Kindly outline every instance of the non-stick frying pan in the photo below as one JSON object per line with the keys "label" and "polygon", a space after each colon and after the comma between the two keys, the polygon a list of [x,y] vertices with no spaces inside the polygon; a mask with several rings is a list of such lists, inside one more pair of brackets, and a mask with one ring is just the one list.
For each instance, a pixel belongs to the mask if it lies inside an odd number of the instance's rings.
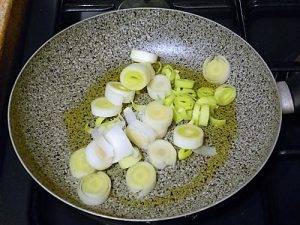
{"label": "non-stick frying pan", "polygon": [[[106,13],[81,22],[59,33],[43,45],[30,59],[22,70],[13,88],[10,99],[8,118],[11,139],[17,154],[26,169],[41,186],[54,196],[70,205],[88,213],[113,219],[146,221],[180,217],[206,209],[226,199],[241,189],[259,172],[271,154],[279,133],[281,121],[281,107],[278,89],[271,73],[266,64],[255,50],[241,38],[229,30],[214,22],[195,15],[174,10],[141,8]],[[188,68],[185,73],[198,81],[200,77],[193,74],[200,74],[202,63],[206,57],[216,54],[224,55],[231,64],[231,74],[228,82],[237,88],[237,99],[229,119],[232,123],[229,131],[220,129],[219,136],[224,141],[216,146],[218,153],[214,158],[195,155],[190,159],[179,163],[174,167],[158,173],[158,183],[154,191],[144,199],[138,200],[131,197],[126,188],[124,171],[115,166],[107,171],[112,180],[113,191],[107,202],[95,207],[86,206],[79,201],[76,192],[78,181],[70,175],[68,164],[70,154],[74,147],[84,147],[88,142],[85,136],[77,135],[76,129],[83,130],[82,122],[90,116],[88,110],[90,101],[94,98],[102,95],[106,81],[118,78],[116,72],[108,72],[130,63],[129,54],[132,48],[142,49],[158,54],[163,62],[175,64],[181,68]]]}

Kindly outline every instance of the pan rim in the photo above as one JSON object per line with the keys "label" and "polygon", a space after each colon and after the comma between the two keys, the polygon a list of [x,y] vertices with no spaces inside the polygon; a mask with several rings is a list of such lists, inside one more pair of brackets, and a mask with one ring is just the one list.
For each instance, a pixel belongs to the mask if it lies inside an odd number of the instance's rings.
{"label": "pan rim", "polygon": [[278,128],[276,133],[274,136],[274,140],[272,145],[271,150],[262,164],[258,167],[257,171],[250,176],[243,184],[234,191],[215,202],[202,208],[187,213],[164,217],[152,218],[145,219],[135,218],[127,218],[107,215],[105,214],[100,214],[93,211],[74,204],[59,196],[55,193],[50,190],[45,186],[32,174],[30,170],[23,161],[17,150],[13,137],[10,122],[10,111],[13,93],[16,85],[24,70],[31,61],[34,56],[39,53],[42,48],[62,33],[80,24],[98,17],[119,12],[133,11],[150,10],[168,11],[185,14],[190,16],[194,16],[220,27],[232,35],[239,39],[257,55],[260,60],[271,76],[270,79],[274,86],[276,91],[276,95],[279,101],[280,95],[276,83],[275,79],[270,69],[264,60],[260,55],[250,44],[237,34],[226,27],[214,21],[204,17],[195,14],[174,9],[159,8],[151,7],[142,7],[138,8],[132,8],[119,10],[115,10],[97,15],[91,17],[78,22],[62,30],[54,35],[42,44],[31,56],[26,62],[18,74],[10,93],[7,111],[7,120],[10,140],[14,150],[19,160],[27,172],[35,182],[36,182],[45,190],[55,198],[76,209],[91,215],[94,216],[107,219],[123,221],[134,222],[151,222],[168,220],[175,219],[192,215],[213,207],[224,201],[228,199],[234,195],[246,186],[253,180],[266,164],[272,154],[280,133],[282,121],[282,108],[280,102],[278,103],[280,114],[279,112]]}

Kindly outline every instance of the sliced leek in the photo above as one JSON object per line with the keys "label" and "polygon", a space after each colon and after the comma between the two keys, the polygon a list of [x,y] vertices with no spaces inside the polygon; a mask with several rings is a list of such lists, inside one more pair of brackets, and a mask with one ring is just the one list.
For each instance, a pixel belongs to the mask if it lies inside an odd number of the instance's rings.
{"label": "sliced leek", "polygon": [[184,108],[186,110],[192,110],[194,106],[195,102],[192,97],[189,96],[189,95],[183,94],[185,95],[178,96],[174,99],[174,103],[175,107],[182,108]]}
{"label": "sliced leek", "polygon": [[171,85],[170,81],[166,76],[162,75],[156,75],[147,86],[147,90],[150,97],[155,100],[163,99],[168,95],[170,94],[171,90]]}
{"label": "sliced leek", "polygon": [[114,150],[114,154],[113,163],[118,162],[124,158],[132,154],[133,152],[133,147],[125,133],[119,126],[114,126],[116,127],[112,127],[109,131],[104,134],[105,139],[113,146]]}
{"label": "sliced leek", "polygon": [[134,100],[135,92],[126,88],[119,82],[108,82],[106,85],[105,92],[105,96],[107,99],[107,100],[116,105],[122,105],[122,103],[129,103],[133,101]]}
{"label": "sliced leek", "polygon": [[172,144],[167,141],[160,139],[159,139],[150,144],[148,148],[148,153],[149,159],[151,164],[158,169],[163,169],[168,166],[174,166],[176,162],[176,151],[172,145]]}
{"label": "sliced leek", "polygon": [[154,141],[157,135],[153,129],[151,127],[144,123],[138,120],[137,119],[134,113],[131,108],[132,107],[126,107],[123,112],[128,125],[126,129],[126,133],[129,140],[139,147],[139,148],[146,149],[150,143]]}
{"label": "sliced leek", "polygon": [[187,95],[188,95],[194,99],[194,97],[195,99],[197,95],[195,91],[196,90],[190,89],[186,89],[188,88],[181,89],[181,88],[179,89],[175,89],[174,93],[175,93],[176,96]]}
{"label": "sliced leek", "polygon": [[202,107],[201,105],[199,120],[199,125],[202,126],[207,126],[209,121],[210,113],[209,109],[209,105],[203,105]]}
{"label": "sliced leek", "polygon": [[214,96],[216,100],[217,104],[222,105],[220,106],[225,106],[231,103],[236,97],[236,91],[235,87],[234,87],[230,85],[220,85],[216,90]]}
{"label": "sliced leek", "polygon": [[86,159],[85,148],[83,148],[72,153],[70,159],[69,165],[72,176],[76,177],[77,178],[82,178],[82,177],[94,172],[95,170],[94,168],[89,165]]}
{"label": "sliced leek", "polygon": [[229,77],[230,70],[230,66],[229,63],[225,57],[219,55],[212,58],[212,57],[207,58],[204,62],[203,67],[203,75],[205,79],[209,82],[213,84],[222,84],[226,82]]}
{"label": "sliced leek", "polygon": [[177,146],[184,149],[196,149],[200,147],[203,144],[204,134],[202,129],[194,125],[190,124],[182,124],[184,125],[179,125],[174,129],[173,136],[173,143]]}
{"label": "sliced leek", "polygon": [[156,101],[152,102],[150,102],[146,107],[145,112],[143,118],[143,122],[145,123],[153,129],[155,130],[158,135],[159,139],[163,133],[162,131],[166,130],[170,125],[172,121],[173,115],[173,111],[171,107],[165,106],[162,104]]}
{"label": "sliced leek", "polygon": [[113,146],[104,139],[103,136],[99,136],[97,139],[92,141],[86,148],[85,155],[86,155],[86,159],[89,165],[94,168],[98,170],[103,170],[108,168],[112,165],[114,156],[114,150]]}
{"label": "sliced leek", "polygon": [[214,109],[218,107],[217,102],[214,96],[208,96],[206,97],[202,97],[197,100],[196,104],[201,105],[199,106],[205,105],[209,105],[210,109]]}
{"label": "sliced leek", "polygon": [[214,94],[214,89],[210,87],[202,87],[197,90],[197,94],[199,98],[211,96],[215,95]]}
{"label": "sliced leek", "polygon": [[131,59],[135,62],[146,63],[144,62],[149,63],[155,63],[157,60],[158,56],[155,54],[145,51],[134,49],[132,49],[130,56]]}
{"label": "sliced leek", "polygon": [[180,160],[184,160],[191,156],[193,152],[191,149],[180,149],[178,152],[178,159]]}
{"label": "sliced leek", "polygon": [[135,91],[142,90],[150,82],[151,76],[151,72],[149,69],[149,65],[141,63],[134,63],[132,64],[131,64],[125,68],[123,70],[120,75],[120,80],[121,84],[127,88],[127,89]]}
{"label": "sliced leek", "polygon": [[142,156],[139,150],[137,149],[139,148],[134,148],[133,154],[124,158],[123,159],[119,161],[119,165],[122,169],[126,169],[134,165],[142,159]]}
{"label": "sliced leek", "polygon": [[196,103],[193,110],[192,114],[192,118],[191,123],[197,125],[199,124],[200,108],[200,104],[198,104]]}
{"label": "sliced leek", "polygon": [[175,88],[185,88],[189,89],[193,88],[193,87],[195,83],[195,81],[194,80],[184,79],[175,79]]}
{"label": "sliced leek", "polygon": [[221,127],[225,125],[226,123],[226,119],[217,119],[211,116],[210,115],[210,119],[209,120],[211,125],[215,126],[216,127]]}
{"label": "sliced leek", "polygon": [[150,163],[144,162],[139,162],[129,168],[126,174],[126,183],[130,191],[134,193],[137,193],[138,197],[141,198],[145,196],[151,192],[154,188],[156,183],[156,172],[154,168]]}
{"label": "sliced leek", "polygon": [[97,205],[101,204],[106,201],[109,195],[111,188],[111,181],[107,174],[101,171],[99,171],[99,172],[91,174],[88,175],[82,178],[80,184],[78,188],[78,195],[80,199],[84,204],[89,205]]}
{"label": "sliced leek", "polygon": [[165,106],[171,106],[172,105],[175,98],[175,96],[176,95],[172,94],[168,96],[164,99],[164,102],[163,102]]}
{"label": "sliced leek", "polygon": [[174,107],[173,110],[173,120],[174,120],[176,124],[184,120],[191,120],[192,116],[192,110],[185,110],[184,108],[180,107]]}
{"label": "sliced leek", "polygon": [[117,115],[121,112],[122,108],[122,105],[115,105],[109,101],[105,97],[101,97],[92,101],[91,106],[91,110],[93,115],[99,117],[103,117],[103,118],[116,116]]}
{"label": "sliced leek", "polygon": [[142,149],[147,149],[149,144],[153,142],[157,136],[158,135],[151,127],[144,123],[138,120],[136,120],[128,125],[126,129],[126,133],[129,140],[137,146]]}
{"label": "sliced leek", "polygon": [[98,117],[95,122],[95,127],[97,127],[101,126],[101,125],[104,121],[106,118],[100,117]]}
{"label": "sliced leek", "polygon": [[174,82],[175,79],[180,79],[179,72],[178,70],[173,69],[171,65],[167,64],[168,65],[163,66],[162,70],[162,74],[165,75],[166,75],[171,82]]}

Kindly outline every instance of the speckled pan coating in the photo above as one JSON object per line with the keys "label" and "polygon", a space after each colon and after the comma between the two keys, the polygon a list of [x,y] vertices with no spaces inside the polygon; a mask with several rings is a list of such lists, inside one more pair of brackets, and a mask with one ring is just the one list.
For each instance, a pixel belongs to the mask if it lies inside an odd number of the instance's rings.
{"label": "speckled pan coating", "polygon": [[[82,22],[58,34],[43,46],[31,59],[22,71],[15,85],[10,99],[9,120],[10,132],[16,151],[26,168],[42,186],[64,201],[93,214],[113,218],[140,220],[153,220],[184,215],[207,208],[230,196],[250,181],[261,168],[271,153],[280,128],[281,114],[277,90],[270,71],[257,53],[239,37],[223,27],[211,21],[198,16],[173,10],[157,9],[131,9],[104,14]],[[78,199],[76,193],[76,180],[71,177],[68,169],[69,147],[63,115],[65,111],[74,107],[80,103],[86,91],[96,79],[108,70],[130,62],[128,55],[132,48],[144,49],[156,53],[166,62],[179,64],[198,71],[205,58],[213,54],[221,54],[227,57],[232,71],[229,82],[237,88],[236,114],[238,125],[237,136],[226,161],[202,187],[181,199],[174,199],[169,203],[138,207],[122,203],[114,198],[109,198],[105,204],[97,207],[85,207]],[[169,169],[163,173],[177,182],[173,183],[168,179],[160,179],[166,188],[184,183],[194,176],[198,165],[205,162],[204,157],[196,156],[191,164],[183,162],[174,169]],[[124,182],[124,188],[115,192],[123,196],[126,191],[125,182],[122,178],[125,172],[115,167],[114,173],[119,173],[121,178],[113,178],[113,187],[121,187]],[[164,196],[165,190],[156,188],[149,197]],[[160,171],[158,177],[164,177]]]}

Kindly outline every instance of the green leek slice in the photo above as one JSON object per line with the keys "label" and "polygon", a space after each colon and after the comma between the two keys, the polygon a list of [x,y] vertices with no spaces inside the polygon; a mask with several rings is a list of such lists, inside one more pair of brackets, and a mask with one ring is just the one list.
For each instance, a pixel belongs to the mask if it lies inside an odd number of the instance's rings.
{"label": "green leek slice", "polygon": [[98,117],[95,122],[95,127],[99,127],[103,122],[106,118],[100,117]]}
{"label": "green leek slice", "polygon": [[168,96],[164,99],[164,105],[169,106],[171,106],[173,104],[175,97],[175,96],[176,95],[172,94]]}
{"label": "green leek slice", "polygon": [[194,80],[184,79],[175,79],[175,88],[189,88],[189,89],[193,88],[193,87],[195,83],[195,81]]}
{"label": "green leek slice", "polygon": [[200,105],[199,104],[195,104],[194,108],[192,112],[192,116],[191,123],[197,125],[199,124],[200,108]]}
{"label": "green leek slice", "polygon": [[197,94],[199,98],[204,97],[213,96],[214,94],[214,89],[210,87],[202,87],[197,90]]}
{"label": "green leek slice", "polygon": [[177,96],[184,95],[188,95],[193,98],[196,98],[197,96],[196,91],[192,89],[184,89],[178,88],[177,90],[177,87],[174,91],[174,94]]}
{"label": "green leek slice", "polygon": [[236,97],[236,91],[235,87],[234,87],[230,85],[220,85],[216,90],[214,96],[217,102],[217,104],[222,105],[220,106],[225,106],[231,103]]}
{"label": "green leek slice", "polygon": [[178,70],[172,69],[174,68],[170,65],[168,64],[164,66],[163,66],[162,70],[162,74],[167,76],[170,81],[172,82],[176,79],[180,79],[179,72]]}
{"label": "green leek slice", "polygon": [[183,160],[186,159],[192,155],[193,151],[189,149],[180,149],[178,152],[178,158],[179,160]]}
{"label": "green leek slice", "polygon": [[197,100],[196,104],[199,104],[200,106],[205,105],[209,105],[210,107],[210,109],[214,109],[218,107],[217,104],[217,102],[215,98],[213,97],[215,96],[208,96],[206,97],[202,97]]}
{"label": "green leek slice", "polygon": [[202,126],[207,126],[208,124],[210,112],[209,111],[209,105],[203,105],[202,107],[201,105],[199,120],[199,125]]}
{"label": "green leek slice", "polygon": [[186,109],[184,110],[189,110],[193,109],[195,102],[192,97],[189,96],[189,95],[183,94],[185,95],[178,96],[174,99],[174,103],[175,107],[178,107]]}
{"label": "green leek slice", "polygon": [[226,123],[226,119],[217,119],[211,116],[210,115],[210,119],[208,120],[210,120],[210,124],[216,127],[220,127],[225,125]]}

